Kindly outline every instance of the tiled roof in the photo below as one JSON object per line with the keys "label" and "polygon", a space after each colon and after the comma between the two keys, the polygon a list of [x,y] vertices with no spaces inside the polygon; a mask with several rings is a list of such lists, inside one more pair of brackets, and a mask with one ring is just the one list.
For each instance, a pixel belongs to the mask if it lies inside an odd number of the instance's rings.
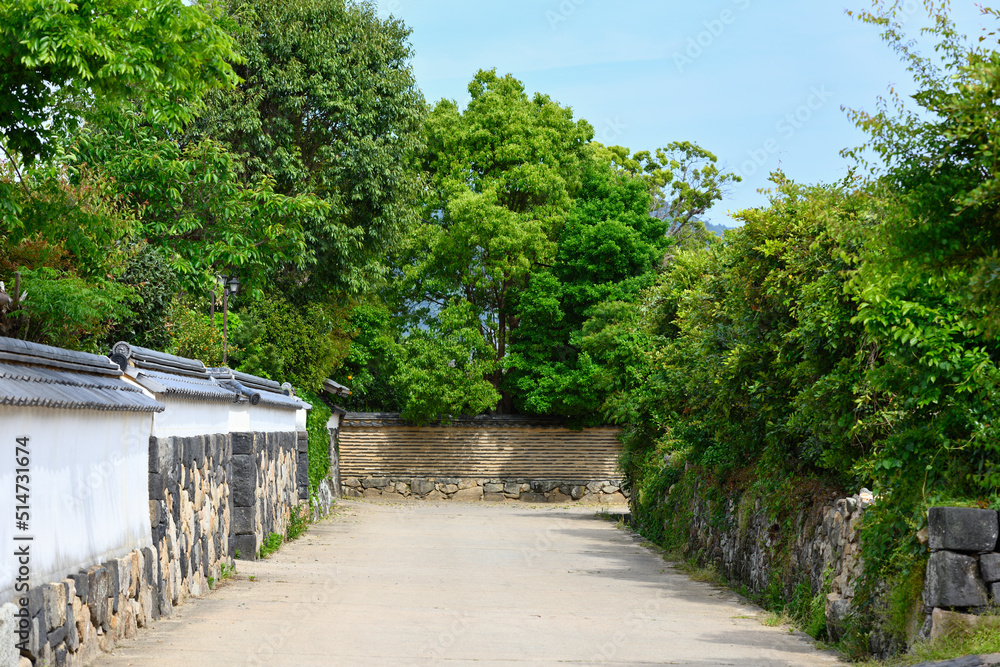
{"label": "tiled roof", "polygon": [[0,405],[114,411],[160,412],[163,406],[123,379],[121,370],[106,357],[47,346],[9,338],[0,338]]}
{"label": "tiled roof", "polygon": [[226,403],[236,403],[239,399],[239,395],[234,391],[221,385],[210,377],[205,379],[145,369],[138,369],[134,378],[136,382],[154,394],[160,394],[207,401]]}
{"label": "tiled roof", "polygon": [[297,410],[302,409],[311,409],[311,405],[289,394],[284,393],[281,385],[274,381],[236,371],[224,367],[222,368],[209,368],[209,373],[224,386],[232,386],[243,395],[247,396],[253,405],[261,404],[276,408]]}
{"label": "tiled roof", "polygon": [[209,379],[210,375],[203,362],[156,351],[122,342],[118,342],[114,346],[110,358],[123,369],[130,361],[133,366],[140,369],[163,372],[191,377]]}

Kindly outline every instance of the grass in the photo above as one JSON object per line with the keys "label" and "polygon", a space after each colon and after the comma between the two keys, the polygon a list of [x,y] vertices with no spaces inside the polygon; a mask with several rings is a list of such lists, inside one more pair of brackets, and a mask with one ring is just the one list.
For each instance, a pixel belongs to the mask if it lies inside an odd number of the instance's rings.
{"label": "grass", "polygon": [[971,655],[1000,653],[1000,616],[995,613],[982,617],[977,628],[943,637],[933,642],[920,642],[913,646],[910,652],[887,661],[869,661],[858,663],[861,667],[906,667],[923,662],[940,661]]}
{"label": "grass", "polygon": [[273,553],[279,550],[284,540],[280,534],[276,533],[271,533],[264,541],[259,550],[259,557],[262,559],[266,558]]}
{"label": "grass", "polygon": [[683,560],[677,564],[677,568],[686,574],[695,581],[724,586],[728,584],[715,566],[711,564],[704,566],[699,565],[695,559]]}

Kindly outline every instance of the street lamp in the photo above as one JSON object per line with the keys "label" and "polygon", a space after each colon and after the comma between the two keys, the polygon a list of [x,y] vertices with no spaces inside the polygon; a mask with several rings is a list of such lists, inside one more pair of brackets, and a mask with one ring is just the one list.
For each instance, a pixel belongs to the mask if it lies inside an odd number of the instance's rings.
{"label": "street lamp", "polygon": [[[235,275],[226,276],[222,275],[217,275],[216,280],[223,297],[223,365],[225,366],[228,361],[228,299],[230,294],[236,295],[239,292],[240,286],[238,279]],[[213,295],[213,308],[214,306],[214,293]]]}

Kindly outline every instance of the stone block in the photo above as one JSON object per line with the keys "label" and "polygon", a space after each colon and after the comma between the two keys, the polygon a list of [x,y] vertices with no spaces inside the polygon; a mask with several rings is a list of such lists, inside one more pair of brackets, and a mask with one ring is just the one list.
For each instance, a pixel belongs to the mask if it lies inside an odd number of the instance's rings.
{"label": "stone block", "polygon": [[68,635],[68,628],[66,627],[65,622],[62,625],[47,632],[47,642],[50,646],[55,647],[65,641]]}
{"label": "stone block", "polygon": [[986,553],[995,551],[1000,533],[1000,520],[996,511],[973,508],[935,507],[928,510],[929,547],[932,552],[944,550],[974,553]]}
{"label": "stone block", "polygon": [[570,490],[570,494],[573,500],[579,500],[585,496],[587,491],[586,487],[582,485],[573,485]]}
{"label": "stone block", "polygon": [[229,552],[235,558],[242,560],[256,560],[257,556],[257,543],[256,536],[252,534],[244,535],[232,535],[229,540]]}
{"label": "stone block", "polygon": [[535,492],[524,492],[519,495],[519,500],[523,502],[538,503],[543,503],[547,502],[547,498],[544,494]]}
{"label": "stone block", "polygon": [[460,483],[461,479],[457,478],[438,478],[436,481],[439,483],[444,485],[453,484],[457,486]]}
{"label": "stone block", "polygon": [[521,483],[517,482],[509,482],[504,484],[504,493],[514,497],[518,497],[522,491],[522,487]]}
{"label": "stone block", "polygon": [[952,636],[976,630],[981,621],[981,617],[973,614],[964,614],[935,608],[932,613],[932,626],[929,638],[933,641],[946,636]]}
{"label": "stone block", "polygon": [[595,494],[600,492],[604,484],[603,482],[591,482],[586,485],[589,492]]}
{"label": "stone block", "polygon": [[426,499],[430,501],[435,501],[442,500],[446,499],[446,495],[436,489],[433,489],[427,494]]}
{"label": "stone block", "polygon": [[75,613],[74,608],[71,604],[67,609],[66,616],[66,637],[65,639],[67,647],[71,652],[76,652],[80,644],[80,638],[75,619]]}
{"label": "stone block", "polygon": [[377,489],[381,489],[387,486],[389,480],[385,477],[368,477],[362,480],[362,485],[365,489],[369,489],[373,488]]}
{"label": "stone block", "polygon": [[159,560],[151,547],[145,547],[142,549],[143,559],[143,578],[147,587],[152,587],[159,578]]}
{"label": "stone block", "polygon": [[475,479],[462,479],[458,484],[458,490],[462,490],[474,488],[480,486],[479,481]]}
{"label": "stone block", "polygon": [[343,483],[346,487],[353,488],[357,488],[361,487],[361,481],[356,477],[347,477]]}
{"label": "stone block", "polygon": [[395,487],[395,492],[400,495],[404,495],[404,496],[409,494],[409,484],[402,482],[396,482]]}
{"label": "stone block", "polygon": [[29,656],[36,664],[40,663],[44,664],[43,659],[43,652],[48,646],[48,638],[44,619],[40,619],[36,617],[31,620],[31,631],[28,642],[28,651]]}
{"label": "stone block", "polygon": [[501,493],[485,493],[483,497],[483,502],[505,502],[506,498],[505,494]]}
{"label": "stone block", "polygon": [[15,633],[17,622],[14,616],[17,609],[14,605],[8,603],[0,607],[0,665],[9,666],[17,665],[19,652],[15,648],[15,644],[18,640]]}
{"label": "stone block", "polygon": [[560,489],[555,489],[548,494],[547,497],[548,502],[553,503],[564,503],[572,501],[572,497],[563,493]]}
{"label": "stone block", "polygon": [[240,455],[253,455],[255,448],[255,439],[253,433],[234,433],[231,435],[232,449],[233,456]]}
{"label": "stone block", "polygon": [[102,564],[108,575],[108,595],[112,600],[114,605],[111,613],[117,613],[117,602],[121,589],[121,581],[120,562],[117,560],[111,560]]}
{"label": "stone block", "polygon": [[413,493],[423,496],[430,493],[435,490],[435,483],[424,479],[413,479],[410,484],[410,488]]}
{"label": "stone block", "polygon": [[449,495],[456,493],[459,489],[458,484],[439,484],[439,490],[444,493]]}
{"label": "stone block", "polygon": [[1000,553],[986,554],[980,557],[980,569],[982,577],[986,583],[1000,582]]}
{"label": "stone block", "polygon": [[149,499],[159,501],[165,499],[165,485],[163,475],[158,473],[150,473],[148,476],[148,487]]}
{"label": "stone block", "polygon": [[546,494],[557,488],[559,486],[558,482],[545,480],[543,481],[536,481],[531,484],[531,490],[537,494]]}
{"label": "stone block", "polygon": [[612,494],[601,494],[600,499],[600,504],[627,504],[627,499],[620,491]]}
{"label": "stone block", "polygon": [[76,594],[85,604],[88,598],[88,584],[89,578],[87,572],[81,570],[78,574],[69,575],[75,582]]}
{"label": "stone block", "polygon": [[256,532],[256,506],[248,507],[234,507],[232,511],[232,529],[235,534],[252,534]]}
{"label": "stone block", "polygon": [[42,587],[47,623],[48,621],[47,631],[51,632],[65,623],[65,615],[67,602],[66,595],[66,588],[60,583],[52,583]]}
{"label": "stone block", "polygon": [[232,477],[230,481],[230,490],[234,507],[248,507],[254,505],[256,500],[257,474],[257,467],[252,455],[234,454],[232,458]]}
{"label": "stone block", "polygon": [[483,488],[479,486],[468,488],[460,489],[455,492],[453,499],[457,501],[472,502],[477,502],[483,500]]}
{"label": "stone block", "polygon": [[827,597],[825,612],[827,630],[830,640],[835,642],[842,638],[846,627],[846,623],[851,611],[850,601],[835,593],[829,593]]}
{"label": "stone block", "polygon": [[363,495],[364,498],[379,498],[382,496],[382,492],[377,488],[365,488]]}
{"label": "stone block", "polygon": [[484,486],[484,494],[502,494],[504,491],[504,485],[499,483],[486,483]]}
{"label": "stone block", "polygon": [[986,606],[988,602],[988,592],[980,576],[977,560],[973,557],[948,551],[939,551],[932,554],[928,562],[924,593],[924,605],[935,608],[970,607]]}

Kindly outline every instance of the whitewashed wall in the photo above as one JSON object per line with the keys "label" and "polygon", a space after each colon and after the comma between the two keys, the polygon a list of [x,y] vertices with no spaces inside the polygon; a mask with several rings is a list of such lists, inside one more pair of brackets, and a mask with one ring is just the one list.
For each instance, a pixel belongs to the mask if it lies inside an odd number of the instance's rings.
{"label": "whitewashed wall", "polygon": [[156,395],[157,400],[166,406],[166,410],[154,416],[152,433],[154,437],[186,437],[198,435],[230,433],[230,404],[217,402],[188,399],[172,396]]}
{"label": "whitewashed wall", "polygon": [[148,413],[65,410],[0,406],[0,533],[4,557],[0,559],[0,604],[11,599],[16,572],[10,554],[14,536],[15,438],[27,435],[30,439],[30,530],[26,533],[35,536],[31,546],[31,587],[62,579],[68,574],[151,545],[148,493],[148,447],[152,416]]}
{"label": "whitewashed wall", "polygon": [[263,432],[293,432],[298,430],[295,410],[283,409],[262,405],[252,406],[248,403],[231,404],[229,411],[229,424],[228,431],[232,433]]}

